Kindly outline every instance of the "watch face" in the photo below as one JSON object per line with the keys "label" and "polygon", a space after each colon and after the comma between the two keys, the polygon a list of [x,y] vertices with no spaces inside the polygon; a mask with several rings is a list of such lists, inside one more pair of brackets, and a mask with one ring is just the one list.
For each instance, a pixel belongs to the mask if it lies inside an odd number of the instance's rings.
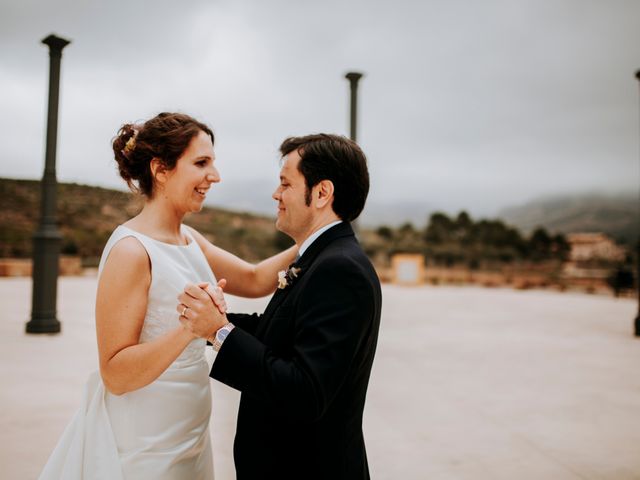
{"label": "watch face", "polygon": [[218,333],[217,335],[218,341],[223,342],[229,333],[228,330],[224,329],[221,329]]}

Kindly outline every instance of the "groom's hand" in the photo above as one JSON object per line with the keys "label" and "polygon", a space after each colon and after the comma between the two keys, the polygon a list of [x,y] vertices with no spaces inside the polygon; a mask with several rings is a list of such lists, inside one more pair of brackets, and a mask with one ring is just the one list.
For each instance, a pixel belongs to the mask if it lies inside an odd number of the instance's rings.
{"label": "groom's hand", "polygon": [[227,307],[225,298],[223,290],[227,283],[226,279],[222,279],[214,286],[207,282],[203,282],[198,284],[199,287],[209,294],[213,302],[217,307],[219,311],[223,314],[227,312]]}
{"label": "groom's hand", "polygon": [[197,285],[189,284],[185,288],[184,292],[178,296],[179,304],[176,309],[180,314],[180,320],[182,324],[197,336],[205,339],[210,338],[223,326],[228,322],[225,314],[220,312],[214,303],[210,295],[204,290]]}

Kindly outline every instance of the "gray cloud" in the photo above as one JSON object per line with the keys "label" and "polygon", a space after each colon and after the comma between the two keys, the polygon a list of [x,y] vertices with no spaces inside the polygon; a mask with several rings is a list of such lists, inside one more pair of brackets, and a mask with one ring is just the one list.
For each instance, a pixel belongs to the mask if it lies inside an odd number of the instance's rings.
{"label": "gray cloud", "polygon": [[184,110],[211,124],[217,134],[216,149],[223,180],[210,200],[221,205],[263,208],[269,199],[241,201],[242,190],[267,195],[277,180],[277,146],[285,136],[323,130],[347,134],[348,87],[342,76],[351,68],[366,72],[360,88],[360,142],[369,156],[372,175],[371,202],[415,202],[450,210],[465,208],[476,214],[491,214],[504,207],[546,194],[597,190],[613,192],[638,188],[638,86],[632,75],[640,65],[640,3],[633,1],[502,1],[480,2],[444,1],[376,3],[327,1],[321,4],[289,1],[110,2],[30,1],[0,2],[0,99],[5,115],[0,117],[0,175],[37,178],[42,174],[47,68],[46,48],[37,42],[52,31],[74,40],[64,53],[58,172],[61,180],[121,187],[110,153],[110,140],[121,123],[146,118],[162,110]]}

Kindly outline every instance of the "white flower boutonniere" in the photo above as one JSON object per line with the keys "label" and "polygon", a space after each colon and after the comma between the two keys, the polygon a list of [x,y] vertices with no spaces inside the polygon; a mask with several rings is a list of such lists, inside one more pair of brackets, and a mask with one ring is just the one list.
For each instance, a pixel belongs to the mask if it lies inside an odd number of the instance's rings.
{"label": "white flower boutonniere", "polygon": [[293,284],[293,283],[298,276],[302,268],[291,267],[286,270],[282,270],[278,272],[278,289],[283,289]]}
{"label": "white flower boutonniere", "polygon": [[288,285],[286,277],[286,270],[282,270],[278,272],[278,289],[283,289]]}

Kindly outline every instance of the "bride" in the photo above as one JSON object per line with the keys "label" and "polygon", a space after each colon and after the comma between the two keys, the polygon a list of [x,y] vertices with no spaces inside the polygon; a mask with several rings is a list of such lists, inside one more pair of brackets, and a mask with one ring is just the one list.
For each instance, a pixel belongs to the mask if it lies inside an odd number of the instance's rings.
{"label": "bride", "polygon": [[91,376],[86,386],[81,407],[67,427],[39,479],[213,479],[213,469],[209,430],[211,396],[204,340],[197,338],[179,322],[175,307],[177,297],[187,283],[216,283],[216,278],[226,278],[226,293],[249,297],[259,297],[271,293],[276,287],[277,272],[293,261],[297,249],[293,247],[256,265],[252,265],[213,245],[196,231],[182,224],[184,214],[200,211],[208,189],[220,180],[213,151],[214,135],[207,126],[184,114],[162,113],[140,125],[125,124],[112,143],[120,174],[129,186],[145,196],[144,207],[138,215],[116,228],[106,245],[100,262],[96,306],[96,325],[100,370]]}

